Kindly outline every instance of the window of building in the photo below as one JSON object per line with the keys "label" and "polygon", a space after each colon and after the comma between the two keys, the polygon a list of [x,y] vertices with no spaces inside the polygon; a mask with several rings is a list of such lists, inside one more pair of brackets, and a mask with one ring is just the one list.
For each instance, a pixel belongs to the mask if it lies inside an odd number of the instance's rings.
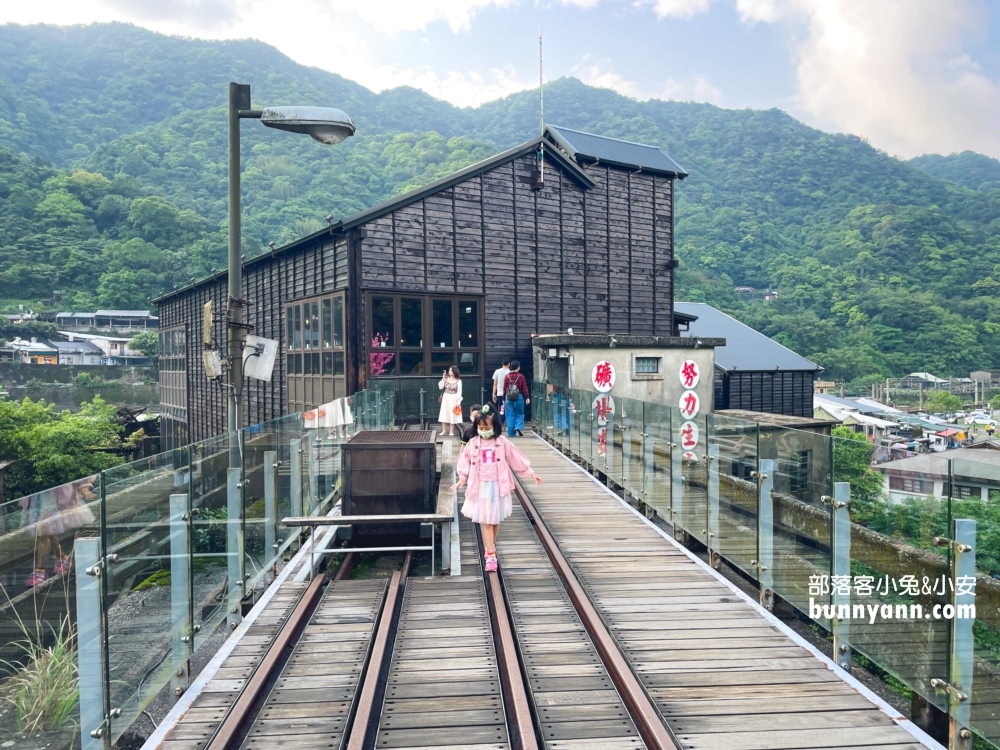
{"label": "window of building", "polygon": [[960,499],[981,498],[981,491],[979,487],[955,484],[953,487],[953,496]]}
{"label": "window of building", "polygon": [[889,489],[913,493],[931,495],[934,489],[933,481],[917,478],[898,476],[890,476],[889,481]]}
{"label": "window of building", "polygon": [[184,327],[177,327],[159,331],[159,351],[158,356],[162,429],[162,448],[167,451],[188,444],[187,433],[187,372],[186,331]]}
{"label": "window of building", "polygon": [[482,298],[456,296],[371,293],[366,297],[368,358],[368,374],[373,377],[404,376],[434,376],[454,365],[458,366],[463,376],[480,375],[483,360],[482,343],[483,337]]}
{"label": "window of building", "polygon": [[790,485],[789,490],[790,494],[801,499],[805,499],[808,497],[812,457],[812,450],[793,452],[790,457],[789,476]]}
{"label": "window of building", "polygon": [[290,412],[304,411],[346,395],[346,370],[344,344],[344,296],[337,294],[297,301],[285,307],[285,341],[286,375],[288,408]]}
{"label": "window of building", "polygon": [[655,374],[659,372],[660,358],[658,357],[636,357],[635,364],[635,372],[638,374]]}

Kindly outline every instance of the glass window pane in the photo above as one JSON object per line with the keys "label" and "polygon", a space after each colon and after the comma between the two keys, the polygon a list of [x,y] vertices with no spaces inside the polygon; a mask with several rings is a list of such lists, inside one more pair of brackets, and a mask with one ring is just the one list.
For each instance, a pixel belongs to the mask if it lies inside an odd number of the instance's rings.
{"label": "glass window pane", "polygon": [[459,301],[459,341],[458,346],[461,348],[478,348],[478,301],[472,300]]}
{"label": "glass window pane", "polygon": [[319,328],[319,306],[318,302],[313,302],[311,305],[311,321],[312,343],[312,348],[317,349],[319,348],[320,335]]}
{"label": "glass window pane", "polygon": [[395,347],[394,314],[394,301],[392,297],[377,297],[372,297],[371,323],[372,347]]}
{"label": "glass window pane", "polygon": [[474,375],[479,374],[479,356],[478,352],[472,352],[464,351],[459,354],[459,368],[462,375]]}
{"label": "glass window pane", "polygon": [[402,298],[401,302],[400,325],[400,346],[411,347],[423,347],[422,306],[422,298]]}
{"label": "glass window pane", "polygon": [[333,373],[334,375],[343,376],[345,373],[345,356],[343,352],[334,352],[334,366]]}
{"label": "glass window pane", "polygon": [[288,350],[294,349],[293,340],[293,317],[292,308],[286,308],[286,338],[285,343]]}
{"label": "glass window pane", "polygon": [[451,352],[442,352],[432,352],[431,357],[431,374],[436,375],[454,364],[454,354]]}
{"label": "glass window pane", "polygon": [[338,348],[343,346],[343,297],[336,297],[333,301],[333,346]]}
{"label": "glass window pane", "polygon": [[297,350],[302,348],[302,338],[301,334],[302,328],[301,313],[301,309],[299,305],[295,305],[292,309],[294,318],[294,325],[293,348]]}
{"label": "glass window pane", "polygon": [[302,374],[302,354],[294,354],[294,374]]}
{"label": "glass window pane", "polygon": [[294,354],[287,354],[287,367],[286,374],[294,374]]}
{"label": "glass window pane", "polygon": [[424,375],[424,352],[402,352],[400,355],[400,375]]}
{"label": "glass window pane", "polygon": [[331,299],[324,299],[322,302],[322,346],[325,348],[331,348]]}
{"label": "glass window pane", "polygon": [[303,375],[309,375],[313,374],[311,364],[312,360],[309,354],[304,354],[303,371]]}
{"label": "glass window pane", "polygon": [[395,368],[395,352],[386,350],[381,348],[373,348],[370,354],[370,376],[389,376],[394,374]]}
{"label": "glass window pane", "polygon": [[328,375],[333,374],[333,352],[323,352],[323,374]]}
{"label": "glass window pane", "polygon": [[433,340],[432,344],[434,348],[453,348],[453,329],[452,310],[453,304],[451,300],[433,300]]}

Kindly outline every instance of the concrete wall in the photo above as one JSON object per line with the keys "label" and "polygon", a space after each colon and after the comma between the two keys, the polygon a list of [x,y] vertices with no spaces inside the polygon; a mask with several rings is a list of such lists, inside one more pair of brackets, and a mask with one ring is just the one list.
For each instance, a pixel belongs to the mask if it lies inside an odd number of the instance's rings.
{"label": "concrete wall", "polygon": [[26,384],[30,381],[36,381],[40,383],[72,383],[79,372],[86,372],[92,376],[107,380],[141,381],[145,378],[158,379],[158,371],[156,366],[145,367],[131,366],[103,366],[99,367],[66,365],[30,365],[10,363],[0,363],[0,385],[9,386]]}
{"label": "concrete wall", "polygon": [[[617,374],[616,383],[610,394],[615,398],[625,398],[663,404],[677,408],[684,389],[679,379],[679,370],[684,360],[691,359],[698,363],[702,375],[695,390],[701,400],[701,415],[714,411],[714,349],[705,347],[699,349],[687,348],[570,347],[569,387],[585,390],[595,390],[591,379],[592,369],[597,362],[607,359],[614,365]],[[634,357],[661,357],[659,375],[634,374]],[[537,380],[548,380],[550,368],[554,370],[558,366],[545,360],[547,351],[535,346],[535,371]]]}

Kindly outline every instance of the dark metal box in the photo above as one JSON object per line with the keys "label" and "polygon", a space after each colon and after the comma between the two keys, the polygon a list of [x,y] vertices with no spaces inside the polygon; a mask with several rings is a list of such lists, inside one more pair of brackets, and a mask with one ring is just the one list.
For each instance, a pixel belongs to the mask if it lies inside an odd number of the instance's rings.
{"label": "dark metal box", "polygon": [[433,513],[436,506],[434,483],[436,468],[435,431],[364,431],[355,434],[342,446],[343,490],[342,514],[347,515],[380,515]]}

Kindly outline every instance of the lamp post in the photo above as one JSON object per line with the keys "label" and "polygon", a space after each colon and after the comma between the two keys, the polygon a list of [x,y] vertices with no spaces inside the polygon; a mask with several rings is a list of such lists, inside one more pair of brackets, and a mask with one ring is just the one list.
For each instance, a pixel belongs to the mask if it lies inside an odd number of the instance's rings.
{"label": "lamp post", "polygon": [[241,224],[241,182],[240,119],[259,119],[263,125],[281,130],[307,134],[324,144],[336,144],[355,134],[355,127],[349,116],[339,109],[322,107],[298,106],[281,106],[257,110],[251,109],[250,85],[230,82],[228,102],[229,153],[228,168],[228,296],[227,335],[230,382],[228,398],[228,429],[231,435],[230,450],[230,467],[241,467],[238,431],[242,423],[241,403],[244,381],[243,347],[248,326],[244,322],[245,301],[242,296]]}

